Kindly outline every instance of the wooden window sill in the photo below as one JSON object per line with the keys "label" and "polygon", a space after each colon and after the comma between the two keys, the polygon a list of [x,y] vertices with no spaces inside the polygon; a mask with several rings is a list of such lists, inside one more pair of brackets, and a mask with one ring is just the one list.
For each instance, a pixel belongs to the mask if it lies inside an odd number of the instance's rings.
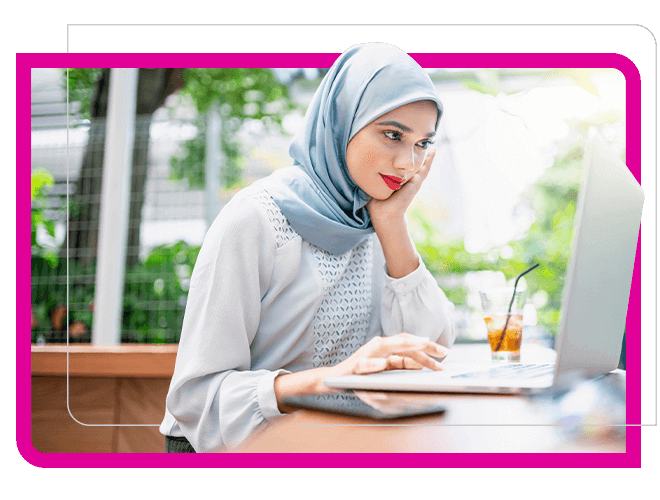
{"label": "wooden window sill", "polygon": [[[124,344],[108,346],[86,345],[68,345],[69,376],[84,377],[122,377],[155,378],[172,378],[178,348],[178,344],[165,344],[161,345],[147,344]],[[67,376],[67,345],[31,345],[31,372],[33,376]]]}

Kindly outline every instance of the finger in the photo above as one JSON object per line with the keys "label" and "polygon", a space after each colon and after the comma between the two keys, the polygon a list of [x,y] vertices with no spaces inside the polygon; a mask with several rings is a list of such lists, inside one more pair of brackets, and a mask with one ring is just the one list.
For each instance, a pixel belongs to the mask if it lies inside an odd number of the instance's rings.
{"label": "finger", "polygon": [[437,147],[431,147],[428,153],[425,162],[430,168],[437,151]]}
{"label": "finger", "polygon": [[420,370],[425,366],[434,370],[438,370],[432,359],[426,356],[427,359],[419,358],[422,362],[416,361],[413,357],[417,359],[419,353],[413,353],[412,357],[394,355],[383,358],[361,358],[356,361],[352,372],[357,375],[363,375],[390,370]]}
{"label": "finger", "polygon": [[396,355],[392,355],[387,358],[387,370],[398,370],[405,369],[405,358],[401,356]]}
{"label": "finger", "polygon": [[401,356],[401,368],[399,369],[414,370],[419,370],[423,368],[423,367],[424,366],[417,362],[411,357],[405,356]]}
{"label": "finger", "polygon": [[386,370],[422,369],[422,365],[421,365],[410,358],[405,356],[396,355],[392,355],[386,358],[387,363]]}
{"label": "finger", "polygon": [[382,337],[380,342],[376,345],[374,353],[376,357],[385,357],[388,355],[405,353],[411,351],[420,351],[433,356],[443,358],[447,355],[448,349],[432,341],[427,337],[420,337],[407,333],[403,333],[390,337]]}
{"label": "finger", "polygon": [[366,374],[378,372],[383,371],[388,369],[388,360],[385,358],[361,358],[356,361],[353,370],[353,374]]}
{"label": "finger", "polygon": [[406,364],[406,368],[409,369],[408,366],[418,366],[420,370],[423,366],[424,367],[437,371],[443,370],[443,367],[440,362],[423,353],[414,351],[406,354],[404,358],[409,360]]}
{"label": "finger", "polygon": [[441,345],[436,342],[432,341],[426,337],[417,337],[421,339],[419,351],[423,352],[428,355],[438,358],[443,358],[447,356],[449,349]]}
{"label": "finger", "polygon": [[425,159],[418,172],[418,173],[422,182],[426,178],[429,172],[435,156],[436,152],[436,148],[431,148],[427,154]]}

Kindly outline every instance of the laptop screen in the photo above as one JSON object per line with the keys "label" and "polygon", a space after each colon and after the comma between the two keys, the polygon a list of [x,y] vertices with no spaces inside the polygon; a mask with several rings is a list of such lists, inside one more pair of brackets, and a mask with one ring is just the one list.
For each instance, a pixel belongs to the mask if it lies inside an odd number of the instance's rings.
{"label": "laptop screen", "polygon": [[579,370],[587,375],[597,375],[617,368],[624,334],[629,297],[639,232],[644,196],[641,188],[626,166],[595,129],[590,129],[584,160],[584,171],[578,198],[571,252],[562,299],[560,330],[557,344],[558,356],[558,371]]}

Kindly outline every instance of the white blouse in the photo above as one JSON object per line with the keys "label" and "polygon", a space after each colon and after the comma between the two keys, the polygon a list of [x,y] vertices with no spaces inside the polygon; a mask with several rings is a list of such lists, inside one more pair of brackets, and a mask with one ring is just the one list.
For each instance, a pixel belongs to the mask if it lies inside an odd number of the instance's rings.
{"label": "white blouse", "polygon": [[345,359],[372,338],[406,332],[435,340],[448,348],[453,344],[455,336],[451,315],[453,307],[421,260],[417,270],[398,280],[388,276],[382,249],[375,233],[348,252],[335,256],[305,241],[295,232],[269,194],[256,183],[236,194],[214,221],[205,238],[192,274],[175,369],[166,400],[166,413],[159,431],[165,435],[186,437],[197,452],[215,451],[224,446],[230,449],[256,429],[280,415],[274,392],[274,378],[280,374],[335,364]]}

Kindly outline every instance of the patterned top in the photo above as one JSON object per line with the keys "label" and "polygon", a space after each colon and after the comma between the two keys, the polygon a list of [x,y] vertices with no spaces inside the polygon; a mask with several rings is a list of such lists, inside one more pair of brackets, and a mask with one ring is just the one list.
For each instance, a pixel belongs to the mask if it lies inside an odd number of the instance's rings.
{"label": "patterned top", "polygon": [[280,416],[273,388],[273,379],[281,374],[317,367],[334,365],[348,357],[373,337],[407,332],[433,339],[448,347],[453,343],[454,335],[451,313],[453,307],[421,261],[418,269],[404,278],[394,279],[388,276],[380,244],[375,234],[344,254],[333,255],[305,241],[292,227],[268,193],[257,183],[236,194],[208,231],[193,272],[175,370],[166,402],[167,411],[159,430],[162,434],[187,437],[197,452],[230,448],[268,421]]}
{"label": "patterned top", "polygon": [[[324,298],[314,317],[314,342],[313,367],[332,366],[347,358],[365,343],[369,325],[371,304],[371,286],[373,239],[368,239],[342,255],[334,255],[313,245],[309,245],[316,260],[318,272],[322,281]],[[266,211],[275,233],[278,248],[294,238],[297,234],[270,195],[261,188],[254,196]]]}

